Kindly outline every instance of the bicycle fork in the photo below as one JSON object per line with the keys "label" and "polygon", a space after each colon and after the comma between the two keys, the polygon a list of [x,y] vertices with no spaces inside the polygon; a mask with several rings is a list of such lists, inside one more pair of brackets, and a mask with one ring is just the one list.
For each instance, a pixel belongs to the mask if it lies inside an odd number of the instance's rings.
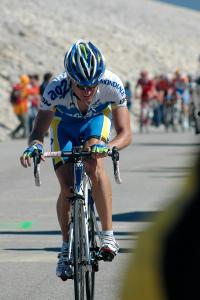
{"label": "bicycle fork", "polygon": [[81,217],[80,219],[81,223],[81,227],[83,231],[83,241],[84,249],[83,253],[84,253],[83,259],[81,263],[85,267],[86,271],[91,271],[92,269],[91,259],[90,254],[89,240],[88,229],[88,205],[87,201],[84,200],[89,198],[88,197],[88,183],[84,181],[85,175],[83,170],[83,166],[82,162],[76,162],[74,169],[74,187],[72,191],[73,196],[70,198],[71,202],[71,221],[69,227],[69,251],[68,258],[70,263],[73,264],[72,252],[73,242],[73,235],[74,231],[73,227],[74,215],[73,217],[74,208],[73,208],[75,201],[79,201],[79,203],[81,210]]}

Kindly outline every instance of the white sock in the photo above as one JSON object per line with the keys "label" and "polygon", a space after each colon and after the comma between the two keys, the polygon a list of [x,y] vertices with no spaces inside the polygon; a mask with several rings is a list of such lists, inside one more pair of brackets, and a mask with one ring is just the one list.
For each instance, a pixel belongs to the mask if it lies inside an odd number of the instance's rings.
{"label": "white sock", "polygon": [[102,231],[101,234],[103,236],[113,236],[113,230],[110,230],[106,231]]}

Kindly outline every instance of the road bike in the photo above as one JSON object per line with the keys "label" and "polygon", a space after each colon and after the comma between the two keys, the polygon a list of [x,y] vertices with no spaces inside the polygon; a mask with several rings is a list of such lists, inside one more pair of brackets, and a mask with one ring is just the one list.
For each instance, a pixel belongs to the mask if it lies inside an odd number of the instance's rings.
{"label": "road bike", "polygon": [[[71,206],[71,216],[69,226],[69,242],[68,263],[72,269],[71,279],[74,279],[74,292],[75,300],[94,300],[95,282],[95,274],[99,269],[99,260],[112,261],[114,255],[110,253],[105,254],[104,256],[100,255],[99,250],[100,239],[101,239],[99,226],[96,215],[95,206],[92,196],[92,184],[90,179],[87,175],[84,168],[84,159],[91,159],[91,153],[87,151],[84,151],[82,146],[78,147],[73,147],[72,151],[45,152],[43,157],[53,158],[57,157],[68,158],[73,163],[74,177],[74,184],[71,190],[72,194],[70,198]],[[122,182],[120,177],[119,164],[119,153],[116,147],[113,147],[111,151],[108,152],[108,156],[112,157],[114,175],[115,181],[119,184]],[[38,154],[33,157],[34,166],[35,185],[40,186],[41,185],[40,172],[40,157]],[[62,277],[64,281],[68,279],[68,277]]]}

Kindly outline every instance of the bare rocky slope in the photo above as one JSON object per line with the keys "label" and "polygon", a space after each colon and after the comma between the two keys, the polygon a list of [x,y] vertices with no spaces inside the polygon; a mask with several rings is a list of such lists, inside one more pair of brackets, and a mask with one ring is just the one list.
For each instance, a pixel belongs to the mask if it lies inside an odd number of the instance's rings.
{"label": "bare rocky slope", "polygon": [[39,0],[1,0],[0,5],[0,98],[1,105],[0,116],[0,140],[4,140],[11,129],[16,125],[17,121],[8,102],[8,96],[11,84],[17,80],[19,75],[23,73],[38,73],[42,76],[43,72],[50,71],[56,74],[63,70],[63,58],[66,51],[73,42],[80,38],[90,40],[96,44],[104,53],[108,68],[115,72],[124,80],[129,79],[133,84],[140,70],[146,67],[151,73],[172,72],[177,68],[185,72],[193,73],[197,71],[197,58],[200,53],[200,13],[149,0],[109,0],[104,2],[96,0],[56,0],[49,0],[45,1]]}

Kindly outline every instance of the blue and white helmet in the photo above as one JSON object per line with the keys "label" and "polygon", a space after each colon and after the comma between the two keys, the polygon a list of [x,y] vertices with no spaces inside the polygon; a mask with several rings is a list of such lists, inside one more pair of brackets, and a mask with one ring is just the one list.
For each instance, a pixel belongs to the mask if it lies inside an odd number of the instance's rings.
{"label": "blue and white helmet", "polygon": [[98,84],[102,77],[105,71],[105,63],[104,58],[102,54],[91,42],[87,42],[82,40],[79,40],[70,47],[69,51],[65,55],[64,62],[64,66],[66,71],[70,77],[72,79],[78,84],[82,86],[90,86]]}

